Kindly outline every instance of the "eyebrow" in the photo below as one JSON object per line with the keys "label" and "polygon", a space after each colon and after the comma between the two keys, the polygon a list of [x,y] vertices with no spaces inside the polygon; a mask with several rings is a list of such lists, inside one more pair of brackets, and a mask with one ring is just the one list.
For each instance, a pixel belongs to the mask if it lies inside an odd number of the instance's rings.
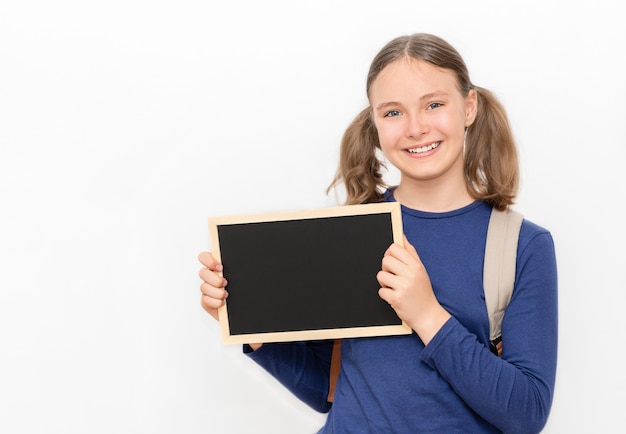
{"label": "eyebrow", "polygon": [[437,91],[422,95],[424,96],[420,97],[420,100],[424,100],[433,98],[440,97],[448,96],[448,93],[443,91]]}
{"label": "eyebrow", "polygon": [[[448,93],[443,91],[436,91],[425,94],[419,98],[421,101],[426,100],[433,98],[448,96]],[[400,105],[400,103],[395,101],[391,101],[389,102],[384,102],[376,106],[376,110],[380,110],[385,108],[389,106],[395,106]]]}

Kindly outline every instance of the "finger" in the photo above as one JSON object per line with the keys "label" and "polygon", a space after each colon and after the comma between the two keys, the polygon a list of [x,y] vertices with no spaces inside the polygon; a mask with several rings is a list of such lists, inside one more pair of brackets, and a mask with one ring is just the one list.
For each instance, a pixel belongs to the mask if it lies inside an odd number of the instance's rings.
{"label": "finger", "polygon": [[201,303],[205,310],[211,309],[215,309],[216,310],[223,306],[225,302],[225,300],[223,299],[219,299],[207,296],[208,295],[202,294],[201,299]]}
{"label": "finger", "polygon": [[202,297],[201,295],[201,305],[204,310],[211,315],[214,319],[219,320],[218,308],[222,306],[219,306],[215,307],[215,301],[203,295]]}
{"label": "finger", "polygon": [[382,288],[389,289],[391,291],[398,286],[399,278],[394,274],[390,272],[384,271],[379,271],[376,276],[379,283]]}
{"label": "finger", "polygon": [[419,258],[419,256],[415,248],[408,240],[405,234],[404,237],[404,246],[405,250],[409,252],[412,255],[418,258]]}
{"label": "finger", "polygon": [[[409,267],[415,270],[423,268],[423,264],[416,250],[411,244],[407,243],[406,247],[398,244],[392,244],[388,249],[383,259],[383,266],[389,267],[385,270],[395,272],[396,274],[403,271],[404,267]],[[389,258],[395,259],[393,261]]]}
{"label": "finger", "polygon": [[394,274],[399,274],[406,266],[406,264],[395,256],[391,254],[386,254],[383,258],[381,262],[381,269],[386,272]]}
{"label": "finger", "polygon": [[401,262],[407,264],[411,262],[415,259],[413,255],[403,246],[397,243],[392,243],[389,247],[385,253],[385,256],[390,256],[395,258]]}
{"label": "finger", "polygon": [[213,287],[221,288],[225,287],[228,283],[226,279],[222,276],[215,272],[214,272],[207,268],[202,268],[199,272],[199,276],[202,280],[210,285],[215,286]]}
{"label": "finger", "polygon": [[222,271],[223,267],[221,263],[209,252],[202,252],[198,255],[198,259],[202,265],[213,271]]}
{"label": "finger", "polygon": [[223,288],[215,287],[207,283],[203,283],[200,287],[201,293],[205,296],[221,301],[225,300],[228,296],[228,292]]}
{"label": "finger", "polygon": [[378,292],[380,298],[386,302],[392,307],[393,307],[394,292],[392,289],[385,287],[381,287]]}
{"label": "finger", "polygon": [[217,320],[219,319],[218,315],[218,311],[225,303],[226,298],[228,297],[228,293],[222,289],[212,287],[204,283],[201,287],[202,296],[201,294],[201,305],[204,310]]}

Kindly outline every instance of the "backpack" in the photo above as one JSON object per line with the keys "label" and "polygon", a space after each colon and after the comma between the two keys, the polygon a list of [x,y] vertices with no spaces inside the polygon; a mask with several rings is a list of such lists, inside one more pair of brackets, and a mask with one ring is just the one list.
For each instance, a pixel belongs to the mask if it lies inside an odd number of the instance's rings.
{"label": "backpack", "polygon": [[[519,212],[509,209],[502,211],[492,208],[487,234],[484,263],[483,282],[485,301],[489,317],[490,327],[490,350],[497,356],[502,356],[502,347],[501,326],[505,311],[512,295],[515,278],[517,250],[518,239],[523,217]],[[333,402],[336,383],[340,368],[340,351],[341,339],[336,339],[333,344],[331,363],[328,402]]]}

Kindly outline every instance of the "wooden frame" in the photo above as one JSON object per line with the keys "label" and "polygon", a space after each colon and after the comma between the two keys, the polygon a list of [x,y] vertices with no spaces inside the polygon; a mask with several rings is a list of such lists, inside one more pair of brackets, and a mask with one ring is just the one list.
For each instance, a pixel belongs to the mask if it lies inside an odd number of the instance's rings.
{"label": "wooden frame", "polygon": [[229,297],[219,311],[221,334],[224,343],[256,343],[407,334],[412,331],[378,295],[379,284],[376,278],[384,252],[392,242],[403,244],[403,236],[400,205],[396,201],[372,204],[343,206],[303,211],[257,214],[209,218],[209,226],[212,254],[223,263]]}

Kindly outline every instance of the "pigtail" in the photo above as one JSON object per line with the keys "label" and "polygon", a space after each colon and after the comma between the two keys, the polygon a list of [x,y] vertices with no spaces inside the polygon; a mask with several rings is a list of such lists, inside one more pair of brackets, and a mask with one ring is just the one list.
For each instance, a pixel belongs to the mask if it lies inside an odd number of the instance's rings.
{"label": "pigtail", "polygon": [[514,203],[519,188],[519,166],[516,146],[507,116],[502,105],[491,92],[483,88],[475,87],[478,97],[478,108],[476,118],[473,124],[468,128],[466,140],[465,173],[469,193],[475,198],[484,200],[501,210]]}
{"label": "pigtail", "polygon": [[333,181],[327,189],[327,193],[340,184],[344,185],[346,192],[346,205],[380,202],[383,196],[382,190],[386,187],[383,181],[381,170],[384,166],[377,156],[376,152],[380,147],[376,130],[371,120],[371,111],[369,107],[359,113],[346,130],[341,141],[339,168]]}

